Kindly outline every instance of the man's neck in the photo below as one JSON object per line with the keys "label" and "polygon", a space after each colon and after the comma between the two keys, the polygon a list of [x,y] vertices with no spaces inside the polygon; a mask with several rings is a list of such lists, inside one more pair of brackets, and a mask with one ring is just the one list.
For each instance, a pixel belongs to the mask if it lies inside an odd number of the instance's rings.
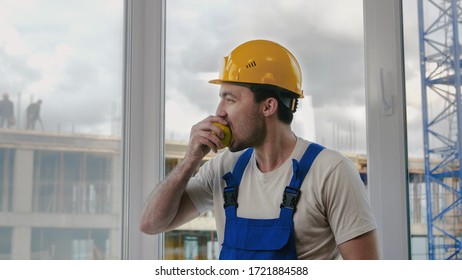
{"label": "man's neck", "polygon": [[282,129],[273,130],[269,129],[264,143],[259,147],[255,147],[255,153],[256,157],[257,165],[260,171],[264,173],[269,172],[276,169],[280,166],[289,158],[293,151],[295,147],[297,140],[296,136],[293,133],[290,126],[283,126]]}

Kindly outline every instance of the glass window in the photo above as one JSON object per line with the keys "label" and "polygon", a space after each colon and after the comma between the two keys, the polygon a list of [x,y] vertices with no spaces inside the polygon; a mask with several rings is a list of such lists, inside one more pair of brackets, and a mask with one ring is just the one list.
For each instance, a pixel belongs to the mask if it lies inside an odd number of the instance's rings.
{"label": "glass window", "polygon": [[0,2],[0,118],[0,227],[0,259],[121,259],[120,230],[122,181],[121,170],[121,108],[123,89],[123,19],[124,0],[72,1],[18,1],[9,0]]}
{"label": "glass window", "polygon": [[[354,161],[365,183],[367,180],[365,102],[363,19],[363,4],[362,0],[348,1],[291,1],[269,0],[248,1],[242,0],[223,1],[203,0],[193,2],[185,0],[168,0],[166,12],[166,133],[166,171],[171,170],[184,155],[191,126],[214,112],[219,100],[217,86],[208,84],[208,80],[218,77],[218,72],[222,58],[238,45],[246,41],[256,39],[266,39],[278,42],[289,49],[297,58],[302,68],[305,98],[301,101],[292,126],[297,135],[342,152]],[[213,213],[209,213],[165,235],[165,258],[170,259],[182,259],[186,258],[217,259],[220,247],[216,240]]]}
{"label": "glass window", "polygon": [[[460,131],[462,106],[460,102],[460,74],[454,74],[460,72],[460,17],[461,13],[459,1],[439,1],[420,0],[416,1],[403,1],[406,84],[409,173],[409,203],[410,207],[411,251],[412,259],[461,259],[462,220],[460,156],[461,156]],[[454,25],[453,18],[458,19]]]}

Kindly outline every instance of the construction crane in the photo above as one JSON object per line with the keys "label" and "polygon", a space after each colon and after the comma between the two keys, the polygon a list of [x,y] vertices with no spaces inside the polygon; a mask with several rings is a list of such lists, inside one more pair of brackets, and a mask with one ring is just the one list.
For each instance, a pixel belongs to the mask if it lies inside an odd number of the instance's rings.
{"label": "construction crane", "polygon": [[462,235],[462,202],[461,175],[462,138],[461,63],[461,47],[459,37],[462,10],[460,0],[418,0],[418,11],[420,50],[421,85],[424,144],[425,179],[427,215],[428,249],[428,259],[461,259]]}

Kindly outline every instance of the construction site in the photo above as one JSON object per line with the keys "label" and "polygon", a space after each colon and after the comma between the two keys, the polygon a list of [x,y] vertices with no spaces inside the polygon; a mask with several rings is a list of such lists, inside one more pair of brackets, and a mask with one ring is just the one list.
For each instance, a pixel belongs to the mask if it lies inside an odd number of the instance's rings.
{"label": "construction site", "polygon": [[[67,133],[48,133],[37,131],[2,129],[0,133],[0,171],[2,175],[0,182],[0,229],[1,233],[0,252],[0,259],[118,259],[120,255],[120,245],[122,205],[122,194],[121,139],[117,137],[87,135]],[[216,240],[215,223],[212,211],[211,212],[173,231],[165,234],[165,259],[217,259],[219,246]],[[413,159],[409,163],[410,186],[410,211],[412,234],[416,248],[415,259],[426,259],[426,251],[421,239],[426,239],[425,195],[423,180],[423,160]],[[165,145],[165,168],[167,173],[171,171],[185,155],[187,143],[167,141]],[[356,166],[365,184],[367,184],[367,160],[366,155],[345,154]],[[434,198],[434,204],[445,201],[440,196]],[[205,159],[206,161],[215,155],[211,153]],[[436,234],[435,240],[445,240]],[[443,255],[440,249],[438,257]]]}
{"label": "construction site", "polygon": [[[112,109],[118,113],[105,118],[106,123],[98,124],[111,132],[101,134],[76,132],[73,124],[65,124],[73,128],[66,131],[59,126],[56,130],[45,129],[42,122],[25,125],[26,120],[20,120],[25,108],[17,108],[16,124],[0,124],[0,260],[40,260],[109,259],[152,258],[153,254],[122,255],[128,251],[127,232],[131,233],[134,251],[160,251],[156,257],[172,260],[213,260],[218,258],[221,244],[217,241],[214,214],[210,212],[174,230],[158,236],[159,246],[148,242],[136,226],[135,218],[126,213],[132,204],[141,204],[145,190],[131,184],[133,177],[143,177],[127,168],[129,160],[138,161],[137,168],[153,161],[143,161],[145,153],[162,162],[155,170],[161,175],[149,177],[154,169],[142,170],[150,189],[154,179],[162,179],[184,158],[188,145],[187,141],[176,141],[164,136],[164,117],[155,119],[159,125],[154,128],[154,117],[160,116],[165,108],[150,98],[156,95],[150,86],[165,94],[165,83],[154,81],[150,68],[143,64],[139,68],[146,72],[150,82],[131,81],[126,83],[130,86],[144,85],[142,93],[127,93],[121,89]],[[420,82],[419,90],[405,92],[407,96],[418,95],[421,101],[422,157],[406,156],[406,167],[394,172],[374,173],[377,178],[372,184],[372,162],[381,169],[385,166],[381,160],[390,149],[368,161],[375,150],[367,148],[367,153],[338,149],[353,162],[369,192],[375,191],[377,218],[381,232],[398,238],[382,238],[383,245],[400,252],[386,255],[415,260],[462,260],[462,71],[461,46],[462,0],[416,0],[418,35]],[[373,82],[372,89],[382,89],[380,95],[366,86],[365,95],[375,97],[383,108],[379,121],[397,118],[406,123],[406,114],[397,116],[397,95],[386,82],[389,74],[381,65],[380,70],[371,74]],[[387,123],[386,132],[373,139],[364,139],[368,144],[398,138],[407,145],[406,137],[389,133],[394,126]],[[383,183],[385,177],[398,177],[400,170],[405,172],[404,184]],[[385,48],[365,59],[365,63],[393,52],[392,48]],[[163,149],[160,153],[150,153],[152,142],[159,142]],[[397,205],[404,205],[397,216],[385,211]],[[334,131],[332,141],[339,137],[339,125],[331,122]],[[380,123],[371,121],[372,113],[367,119],[369,131]],[[163,57],[151,68],[164,69]],[[309,129],[298,124],[298,129],[315,131],[314,124],[310,123]],[[401,167],[395,153],[390,165]],[[369,112],[381,111],[366,103]],[[356,123],[350,121],[350,131],[356,131]],[[209,153],[202,163],[214,157],[216,153]],[[153,42],[163,41],[161,31]],[[401,195],[406,201],[397,201],[395,194]],[[142,45],[143,51],[152,49],[151,45]],[[372,28],[369,34],[383,34]],[[133,61],[144,61],[146,57],[141,56]],[[336,149],[343,146],[337,143],[330,148]],[[147,7],[155,2],[142,1]],[[141,15],[145,16],[144,7],[140,5]],[[404,253],[398,250],[409,245]],[[144,31],[153,24],[138,29]],[[385,88],[393,94],[387,97]],[[384,21],[383,26],[388,26],[391,22]],[[133,74],[129,78],[145,76]],[[9,92],[19,97],[21,93]],[[165,79],[161,72],[157,77]],[[388,230],[396,226],[397,231]],[[308,119],[314,123],[314,117]],[[140,210],[140,205],[133,213]]]}

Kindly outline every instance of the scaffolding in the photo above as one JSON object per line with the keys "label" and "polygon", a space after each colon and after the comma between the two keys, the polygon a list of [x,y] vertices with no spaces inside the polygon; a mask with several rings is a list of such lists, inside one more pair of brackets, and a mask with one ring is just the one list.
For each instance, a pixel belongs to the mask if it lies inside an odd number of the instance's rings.
{"label": "scaffolding", "polygon": [[459,30],[461,18],[461,0],[418,0],[418,6],[421,84],[424,144],[425,176],[427,215],[428,259],[461,259],[462,221],[461,217],[462,211],[461,169],[462,143],[461,139],[462,135],[461,74],[461,66],[462,62],[460,58],[461,47],[459,41]]}

